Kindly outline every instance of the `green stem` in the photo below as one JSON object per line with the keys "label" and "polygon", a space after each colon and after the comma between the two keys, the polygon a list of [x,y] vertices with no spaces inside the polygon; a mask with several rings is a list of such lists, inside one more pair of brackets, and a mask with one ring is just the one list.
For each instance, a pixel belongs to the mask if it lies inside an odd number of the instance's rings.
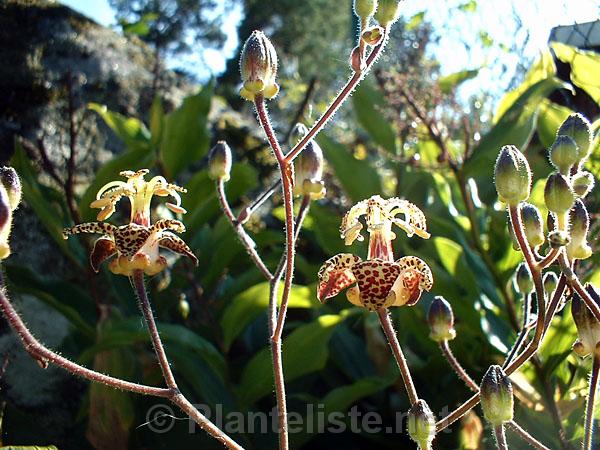
{"label": "green stem", "polygon": [[505,428],[504,424],[494,427],[494,433],[498,450],[508,450],[508,447],[506,439]]}
{"label": "green stem", "polygon": [[589,392],[587,402],[585,419],[583,449],[586,450],[593,450],[593,445],[594,421],[596,397],[598,386],[600,366],[600,354],[599,356],[595,350],[592,370],[589,382]]}

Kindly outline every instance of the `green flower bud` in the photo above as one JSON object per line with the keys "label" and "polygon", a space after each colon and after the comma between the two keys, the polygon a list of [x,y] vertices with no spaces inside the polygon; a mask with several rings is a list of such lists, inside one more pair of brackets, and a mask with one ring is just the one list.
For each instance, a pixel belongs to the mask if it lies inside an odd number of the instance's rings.
{"label": "green flower bud", "polygon": [[537,207],[529,203],[523,203],[521,210],[522,220],[526,238],[529,243],[532,247],[537,247],[543,244],[545,240],[543,222],[541,214]]}
{"label": "green flower bud", "polygon": [[557,275],[553,272],[548,272],[544,275],[543,280],[543,285],[547,296],[550,297],[552,296],[556,288],[558,283],[558,279]]}
{"label": "green flower bud", "polygon": [[421,450],[430,450],[432,442],[435,436],[436,430],[436,425],[435,418],[430,408],[424,400],[419,400],[408,410],[408,432],[413,441],[417,443]]}
{"label": "green flower bud", "polygon": [[530,194],[532,177],[528,162],[522,153],[514,146],[503,146],[496,161],[495,168],[495,184],[498,195],[501,201],[510,205],[516,205],[520,202],[527,200]]}
{"label": "green flower bud", "polygon": [[528,267],[525,263],[521,263],[518,267],[515,273],[515,282],[518,292],[524,295],[529,294],[533,292],[534,286],[532,277],[530,271]]}
{"label": "green flower bud", "polygon": [[571,168],[574,165],[579,161],[579,152],[578,147],[574,140],[571,137],[563,135],[558,135],[549,151],[550,161],[563,175],[568,176]]}
{"label": "green flower bud", "polygon": [[383,28],[387,27],[391,25],[399,18],[400,12],[400,6],[401,0],[380,0],[374,17]]}
{"label": "green flower bud", "polygon": [[[311,140],[300,154],[294,164],[294,183],[293,194],[296,196],[309,196],[314,200],[324,198],[326,191],[322,180],[323,174],[323,167],[324,161],[322,149],[314,140]],[[308,131],[305,126],[301,124],[297,124],[295,128],[295,133],[300,139],[306,135]]]}
{"label": "green flower bud", "polygon": [[580,171],[572,177],[572,187],[575,194],[578,198],[585,198],[592,189],[593,189],[595,182],[593,175],[587,171]]}
{"label": "green flower bud", "polygon": [[481,404],[484,416],[489,423],[495,427],[512,420],[514,412],[514,403],[512,386],[510,381],[501,367],[497,365],[492,365],[488,370],[481,381],[480,392]]}
{"label": "green flower bud", "polygon": [[381,42],[383,35],[384,31],[382,27],[377,26],[368,29],[364,31],[361,35],[361,39],[367,44],[371,46],[376,46]]}
{"label": "green flower bud", "polygon": [[579,113],[575,113],[570,115],[562,124],[557,131],[557,136],[562,135],[571,137],[578,147],[578,155],[577,160],[580,161],[584,159],[588,156],[591,149],[592,135],[592,130],[591,125],[587,119]]}
{"label": "green flower bud", "polygon": [[22,193],[22,189],[20,180],[18,175],[14,168],[5,166],[0,167],[0,182],[5,189],[7,193],[10,206],[13,211],[17,208],[21,200]]}
{"label": "green flower bud", "polygon": [[548,235],[548,240],[550,247],[556,249],[568,245],[571,239],[568,233],[562,230],[553,230]]}
{"label": "green flower bud", "polygon": [[567,179],[562,174],[555,172],[548,176],[544,192],[545,203],[549,211],[553,212],[557,214],[562,214],[568,212],[572,207],[575,200],[575,195]]}
{"label": "green flower bud", "polygon": [[218,141],[214,147],[210,150],[209,155],[208,163],[209,177],[214,180],[221,180],[226,182],[230,179],[230,175],[232,163],[232,153],[230,148],[225,141]]}
{"label": "green flower bud", "polygon": [[377,8],[377,0],[354,0],[353,9],[356,16],[366,22],[375,12]]}
{"label": "green flower bud", "polygon": [[570,242],[566,248],[568,257],[572,259],[586,259],[592,255],[592,250],[587,241],[587,236],[589,228],[589,216],[585,206],[581,200],[577,200],[572,208],[569,212],[569,228]]}
{"label": "green flower bud", "polygon": [[445,340],[453,340],[456,336],[456,332],[454,328],[454,317],[452,308],[449,302],[442,296],[436,296],[430,306],[428,313],[428,321],[430,328],[430,333],[429,337],[436,342],[441,342]]}
{"label": "green flower bud", "polygon": [[250,101],[254,101],[255,96],[259,94],[268,99],[275,97],[279,91],[279,87],[275,80],[277,75],[278,63],[277,54],[270,40],[260,31],[254,31],[246,41],[243,47],[240,59],[240,69],[243,86],[239,94],[244,98]]}
{"label": "green flower bud", "polygon": [[[578,339],[573,346],[573,349],[579,356],[584,357],[595,352],[597,344],[600,342],[600,324],[579,294],[575,291],[573,294],[571,309],[572,316],[578,331]],[[593,285],[587,283],[584,288],[595,302],[600,306],[600,295]]]}
{"label": "green flower bud", "polygon": [[0,260],[7,258],[11,253],[8,241],[12,224],[12,210],[8,194],[5,188],[0,185]]}

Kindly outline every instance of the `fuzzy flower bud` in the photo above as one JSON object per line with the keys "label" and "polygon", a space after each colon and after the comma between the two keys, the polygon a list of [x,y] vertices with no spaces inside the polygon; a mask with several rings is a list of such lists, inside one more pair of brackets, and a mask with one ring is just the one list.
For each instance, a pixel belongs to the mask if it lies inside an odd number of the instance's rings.
{"label": "fuzzy flower bud", "polygon": [[452,308],[449,302],[441,296],[436,296],[430,306],[428,313],[428,321],[430,328],[430,333],[429,337],[436,342],[441,342],[445,340],[453,340],[456,336],[456,332],[454,328],[454,317]]}
{"label": "fuzzy flower bud", "polygon": [[568,233],[562,230],[554,230],[548,234],[548,240],[550,247],[556,249],[568,245],[571,239]]}
{"label": "fuzzy flower bud", "polygon": [[557,275],[553,272],[548,272],[544,275],[543,280],[543,285],[547,296],[550,297],[552,296],[556,288],[558,283],[558,279]]}
{"label": "fuzzy flower bud", "polygon": [[480,388],[481,405],[485,418],[491,425],[495,427],[513,419],[514,409],[514,403],[512,386],[510,381],[501,367],[497,365],[492,365],[487,371],[482,380]]}
{"label": "fuzzy flower bud", "polygon": [[574,141],[578,148],[578,155],[577,160],[580,161],[584,159],[588,156],[591,149],[592,135],[592,130],[591,125],[587,119],[579,113],[575,113],[570,115],[562,124],[557,131],[557,136],[561,135],[568,136]]}
{"label": "fuzzy flower bud", "polygon": [[[311,199],[315,200],[323,198],[326,191],[322,180],[323,174],[323,165],[324,161],[322,149],[314,140],[311,140],[300,154],[294,164],[294,183],[293,194],[296,196],[310,196]],[[308,132],[307,128],[302,124],[297,124],[295,128],[295,135],[300,139],[305,136]]]}
{"label": "fuzzy flower bud", "polygon": [[522,201],[527,200],[530,194],[532,175],[527,160],[517,147],[509,145],[502,147],[495,164],[495,184],[498,195],[501,201],[510,205],[515,205]]}
{"label": "fuzzy flower bud", "polygon": [[271,42],[261,31],[254,31],[246,41],[242,50],[240,61],[240,69],[243,86],[239,94],[244,98],[250,101],[254,101],[256,95],[261,95],[265,98],[269,99],[275,97],[279,91],[279,87],[275,80],[277,75],[278,63],[276,51]]}
{"label": "fuzzy flower bud", "polygon": [[366,22],[375,12],[377,8],[377,0],[354,0],[353,6],[354,12],[359,18]]}
{"label": "fuzzy flower bud", "polygon": [[12,222],[12,211],[8,195],[6,189],[0,185],[0,260],[7,258],[10,254],[10,248],[8,243],[8,239],[10,234]]}
{"label": "fuzzy flower bud", "polygon": [[232,153],[230,148],[225,141],[218,141],[214,147],[210,150],[208,164],[209,177],[214,180],[221,180],[226,182],[230,179],[230,175],[232,163]]}
{"label": "fuzzy flower bud", "polygon": [[15,210],[18,206],[21,200],[22,193],[22,189],[20,180],[18,175],[14,168],[5,166],[0,167],[0,182],[5,189],[8,196],[8,200],[10,205],[11,210]]}
{"label": "fuzzy flower bud", "polygon": [[374,17],[383,28],[387,27],[391,25],[399,18],[400,12],[400,6],[401,0],[380,0]]}
{"label": "fuzzy flower bud", "polygon": [[377,26],[368,29],[364,31],[361,35],[362,40],[367,44],[371,46],[375,46],[380,43],[383,36],[384,31],[382,27]]}
{"label": "fuzzy flower bud", "polygon": [[518,267],[515,273],[515,282],[517,289],[520,293],[524,295],[529,294],[533,291],[534,287],[532,276],[530,271],[528,267],[525,263],[521,263]]}
{"label": "fuzzy flower bud", "polygon": [[523,203],[521,210],[522,220],[526,238],[529,243],[532,247],[537,247],[543,244],[545,240],[543,222],[541,214],[537,207],[529,203]]}
{"label": "fuzzy flower bud", "polygon": [[408,410],[408,425],[407,423],[408,432],[413,441],[417,443],[421,450],[431,450],[431,444],[435,436],[436,425],[435,418],[430,408],[424,400],[419,400]]}
{"label": "fuzzy flower bud", "polygon": [[[574,291],[571,308],[572,316],[578,331],[578,339],[573,346],[573,349],[579,356],[584,357],[597,351],[596,347],[600,340],[600,324],[577,292]],[[600,295],[593,285],[586,283],[585,289],[596,303],[600,306]]]}
{"label": "fuzzy flower bud", "polygon": [[585,206],[581,200],[577,200],[569,213],[569,232],[571,240],[566,248],[568,257],[572,259],[586,259],[592,255],[592,250],[587,241],[587,236],[589,228],[589,216]]}
{"label": "fuzzy flower bud", "polygon": [[578,147],[574,140],[569,136],[563,135],[558,135],[549,152],[550,161],[560,173],[568,177],[571,167],[579,161],[579,152]]}
{"label": "fuzzy flower bud", "polygon": [[593,175],[587,171],[580,171],[572,177],[572,187],[575,194],[578,198],[585,198],[592,189],[593,189],[595,182]]}
{"label": "fuzzy flower bud", "polygon": [[575,195],[567,179],[561,174],[557,172],[553,172],[547,179],[544,194],[545,203],[549,211],[553,212],[557,214],[562,214],[568,212],[572,207],[575,200]]}

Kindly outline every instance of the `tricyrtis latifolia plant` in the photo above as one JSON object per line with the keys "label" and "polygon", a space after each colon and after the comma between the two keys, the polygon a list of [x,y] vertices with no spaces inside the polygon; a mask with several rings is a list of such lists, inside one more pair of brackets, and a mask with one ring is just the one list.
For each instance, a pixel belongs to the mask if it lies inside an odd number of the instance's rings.
{"label": "tricyrtis latifolia plant", "polygon": [[[600,368],[600,297],[594,285],[582,285],[575,272],[576,262],[591,256],[592,251],[587,241],[590,219],[584,202],[594,183],[594,176],[582,169],[591,149],[591,128],[586,119],[575,113],[562,124],[548,155],[556,170],[547,178],[544,196],[550,231],[545,234],[543,214],[529,200],[532,176],[527,159],[515,146],[502,147],[495,166],[495,183],[500,201],[507,205],[509,229],[524,260],[515,273],[515,283],[524,300],[521,331],[503,364],[489,367],[480,383],[475,382],[452,352],[449,342],[456,337],[452,305],[440,295],[432,301],[428,315],[431,336],[452,368],[474,394],[453,412],[437,421],[425,399],[419,396],[388,310],[392,307],[409,307],[417,304],[423,291],[435,291],[433,273],[426,262],[413,254],[396,258],[392,244],[399,229],[409,237],[430,238],[425,213],[407,199],[373,196],[352,206],[342,220],[339,233],[347,246],[364,239],[363,228],[368,234],[368,254],[341,253],[326,260],[318,272],[317,296],[323,302],[344,290],[350,303],[376,314],[398,365],[411,407],[407,412],[407,432],[420,449],[432,449],[436,435],[480,403],[500,449],[507,448],[505,429],[507,425],[526,442],[539,449],[547,448],[514,421],[514,391],[509,377],[535,355],[556,313],[572,298],[572,315],[580,335],[572,350],[582,357],[594,357],[585,421],[584,449],[592,449],[594,406]],[[324,198],[323,152],[314,139],[367,73],[383,50],[391,27],[399,15],[399,0],[355,0],[354,10],[360,21],[359,41],[349,56],[351,76],[323,114],[310,128],[298,123],[294,134],[297,142],[284,151],[272,127],[264,101],[279,95],[277,52],[265,34],[255,30],[245,43],[240,60],[242,83],[240,95],[254,105],[259,123],[277,161],[281,181],[236,214],[229,205],[225,187],[231,176],[232,153],[226,141],[219,142],[210,150],[208,170],[225,215],[256,266],[270,284],[268,316],[275,393],[278,415],[279,450],[289,449],[285,374],[283,370],[282,340],[295,265],[295,244],[312,201]],[[9,301],[3,287],[0,293],[0,308],[32,357],[44,368],[51,362],[78,376],[119,389],[168,399],[222,444],[231,449],[243,448],[207,419],[180,392],[155,323],[144,279],[165,270],[169,263],[160,252],[164,249],[198,262],[190,247],[176,235],[185,231],[181,196],[186,190],[160,176],[148,177],[148,169],[120,172],[122,178],[103,186],[90,206],[99,209],[96,222],[76,224],[64,230],[65,239],[80,233],[99,234],[90,252],[90,265],[95,272],[104,261],[112,273],[130,278],[153,345],[166,387],[153,387],[122,380],[83,367],[55,353],[35,339]],[[285,249],[277,266],[269,269],[243,226],[280,185],[285,209]],[[13,210],[19,205],[21,190],[18,176],[12,168],[0,168],[0,260],[11,255],[8,242]],[[165,205],[177,218],[153,220],[151,204],[154,197],[172,197]],[[130,222],[120,225],[108,222],[123,197],[130,201]]]}

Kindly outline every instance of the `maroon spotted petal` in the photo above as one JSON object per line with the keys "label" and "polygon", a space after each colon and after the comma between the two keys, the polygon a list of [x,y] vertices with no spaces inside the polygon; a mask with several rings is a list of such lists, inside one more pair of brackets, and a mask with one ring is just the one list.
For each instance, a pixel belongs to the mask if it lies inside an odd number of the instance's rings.
{"label": "maroon spotted petal", "polygon": [[95,272],[98,272],[100,264],[109,258],[116,254],[116,247],[112,239],[104,237],[100,237],[102,238],[97,239],[94,245],[94,247],[90,255],[90,262],[91,266]]}
{"label": "maroon spotted petal", "polygon": [[400,274],[401,270],[397,263],[375,259],[362,262],[354,266],[352,270],[357,280],[360,293],[360,298],[364,306],[370,309],[374,309],[385,306],[385,302],[396,280]]}
{"label": "maroon spotted petal", "polygon": [[333,297],[343,290],[355,283],[356,280],[351,269],[353,266],[361,261],[360,257],[348,253],[336,255],[325,262],[319,271],[318,276],[320,280],[317,291],[318,299],[321,301]]}

